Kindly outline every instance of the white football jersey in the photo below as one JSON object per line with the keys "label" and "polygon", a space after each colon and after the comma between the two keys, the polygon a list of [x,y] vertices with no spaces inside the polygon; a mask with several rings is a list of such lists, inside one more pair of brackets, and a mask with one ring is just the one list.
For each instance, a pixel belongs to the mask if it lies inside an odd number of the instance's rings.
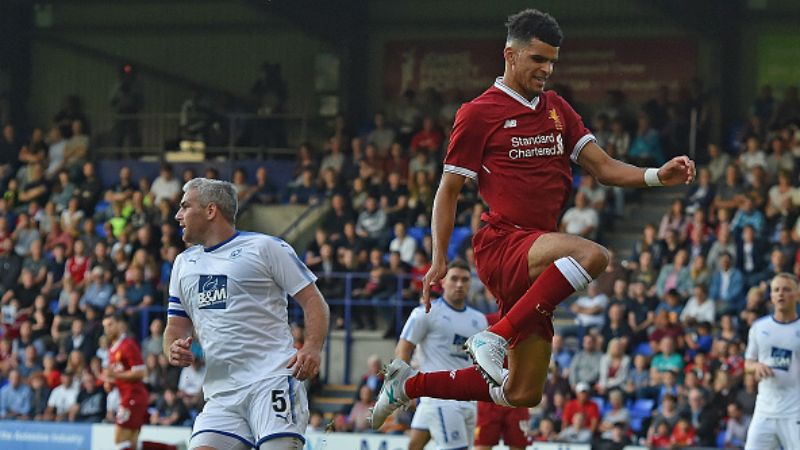
{"label": "white football jersey", "polygon": [[293,295],[316,280],[315,275],[300,261],[292,247],[278,238],[258,233],[238,232],[231,238],[208,249],[196,244],[176,257],[170,280],[168,316],[188,317],[192,322],[205,355],[207,367],[203,390],[206,399],[222,392],[232,391],[269,377],[290,375],[292,370],[285,367],[295,352],[288,319],[288,305],[287,294]]}
{"label": "white football jersey", "polygon": [[774,376],[759,381],[755,410],[754,414],[763,417],[779,418],[790,417],[800,417],[800,319],[787,323],[779,323],[771,316],[767,316],[754,322],[749,332],[748,343],[745,357],[749,360],[756,360],[767,365],[772,368]]}
{"label": "white football jersey", "polygon": [[424,306],[416,307],[410,315],[401,333],[400,337],[416,345],[416,349],[421,371],[426,372],[458,370],[472,366],[472,362],[464,350],[463,345],[467,338],[487,328],[488,324],[485,315],[476,309],[466,306],[460,310],[455,309],[441,298],[432,302],[430,312],[426,314]]}

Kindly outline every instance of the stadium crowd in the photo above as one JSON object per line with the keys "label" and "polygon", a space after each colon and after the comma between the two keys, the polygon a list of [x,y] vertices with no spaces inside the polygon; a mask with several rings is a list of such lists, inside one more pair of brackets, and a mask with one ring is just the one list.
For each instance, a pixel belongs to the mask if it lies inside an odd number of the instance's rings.
{"label": "stadium crowd", "polygon": [[[796,188],[800,166],[800,102],[793,88],[778,102],[766,88],[754,104],[749,119],[723,144],[708,143],[709,111],[699,82],[677,92],[664,88],[658,97],[638,106],[628,103],[621,92],[610,92],[605,105],[585,117],[603,149],[637,164],[657,164],[687,149],[690,111],[697,111],[700,164],[698,181],[666,211],[660,223],[648,224],[631,250],[618,251],[605,273],[568,305],[576,325],[562,328],[553,340],[553,357],[542,403],[533,410],[528,432],[533,441],[606,442],[640,441],[656,447],[693,444],[742,446],[756,397],[756,381],[744,371],[743,353],[750,324],[769,313],[768,282],[778,272],[800,273],[800,190]],[[203,351],[197,346],[195,365],[182,369],[170,366],[162,353],[163,310],[172,262],[184,247],[174,217],[183,182],[195,176],[190,170],[179,175],[166,163],[157,178],[133,180],[130,169],[123,166],[111,187],[104,190],[92,161],[88,119],[78,108],[64,108],[48,129],[35,128],[26,139],[12,124],[4,125],[0,145],[0,299],[2,303],[2,339],[0,343],[0,419],[112,422],[119,394],[103,381],[109,346],[99,323],[105,313],[121,311],[129,318],[129,333],[138,336],[146,363],[152,425],[188,424],[202,407]],[[250,172],[240,167],[232,176],[243,209],[255,204],[330,202],[331,209],[302,258],[319,276],[318,286],[328,300],[362,299],[347,324],[341,303],[332,302],[334,327],[378,329],[396,338],[392,302],[398,297],[412,302],[419,298],[421,279],[429,267],[431,208],[452,119],[463,98],[458,93],[409,92],[366,125],[353,130],[341,115],[331,122],[327,140],[298,147],[292,181],[287,186],[274,186],[265,167]],[[562,217],[562,231],[599,239],[625,212],[625,201],[637,201],[639,194],[608,189],[576,171],[575,198]],[[469,242],[484,207],[472,182],[461,192],[451,255],[461,255],[474,269],[469,304],[486,313],[494,311],[494,300],[478,279]],[[372,360],[353,406],[330,417],[337,431],[366,431],[365,412],[380,388],[379,364]],[[410,422],[410,411],[388,423],[385,432],[402,433]],[[314,413],[309,428],[324,427],[322,414]],[[349,290],[341,273],[358,273]],[[296,345],[302,345],[302,330],[297,329]],[[204,176],[217,177],[211,167]]]}

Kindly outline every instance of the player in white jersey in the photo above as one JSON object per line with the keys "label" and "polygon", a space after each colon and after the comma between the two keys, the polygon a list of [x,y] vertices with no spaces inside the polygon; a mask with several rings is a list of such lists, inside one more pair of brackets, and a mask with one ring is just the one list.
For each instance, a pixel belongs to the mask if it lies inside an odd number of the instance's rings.
{"label": "player in white jersey", "polygon": [[[404,327],[395,350],[395,356],[406,363],[410,362],[413,351],[417,348],[420,369],[426,372],[459,369],[471,366],[471,361],[462,347],[468,337],[487,328],[488,324],[484,314],[465,304],[471,277],[470,267],[464,261],[456,260],[449,264],[448,270],[443,282],[443,296],[432,303],[431,311],[427,315],[422,305],[414,309]],[[476,419],[476,403],[471,401],[444,400],[427,397],[421,397],[411,424],[411,439],[408,450],[422,450],[431,435],[439,449],[459,449],[471,447]]]}
{"label": "player in white jersey", "polygon": [[[293,249],[280,239],[262,234],[239,232],[234,226],[237,209],[236,191],[231,183],[197,177],[183,186],[184,193],[176,218],[182,228],[184,242],[195,244],[176,258],[170,279],[168,321],[164,336],[164,350],[172,365],[187,366],[192,362],[191,342],[194,329],[204,351],[207,367],[203,388],[206,404],[196,420],[189,449],[239,450],[254,448],[260,450],[298,450],[302,448],[308,419],[308,405],[302,381],[315,375],[319,371],[320,354],[328,325],[328,307],[314,283],[316,278],[298,258]],[[306,330],[304,347],[294,350],[287,314],[287,293],[303,307]]]}
{"label": "player in white jersey", "polygon": [[772,279],[770,288],[771,300],[774,309],[772,316],[759,319],[751,326],[746,353],[746,371],[755,374],[759,382],[755,410],[747,435],[745,450],[789,450],[800,449],[800,322],[798,318],[797,305],[798,285],[797,278],[790,274],[780,273]]}

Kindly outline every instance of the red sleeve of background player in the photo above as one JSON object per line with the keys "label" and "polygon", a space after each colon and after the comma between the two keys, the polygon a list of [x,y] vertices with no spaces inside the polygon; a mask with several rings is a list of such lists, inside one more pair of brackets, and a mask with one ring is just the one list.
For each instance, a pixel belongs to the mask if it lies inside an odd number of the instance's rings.
{"label": "red sleeve of background player", "polygon": [[468,103],[463,105],[457,112],[450,140],[444,162],[444,172],[449,172],[471,178],[477,182],[477,174],[480,169],[485,146],[490,130],[485,121],[480,118],[478,106]]}
{"label": "red sleeve of background player", "polygon": [[564,99],[559,96],[557,98],[560,105],[559,109],[564,122],[564,146],[565,150],[569,151],[571,160],[576,163],[580,152],[587,143],[596,140],[595,136],[591,132],[585,125],[581,117]]}
{"label": "red sleeve of background player", "polygon": [[125,344],[122,357],[123,359],[123,363],[128,371],[135,368],[144,368],[144,364],[142,355],[138,345],[133,339],[127,338]]}

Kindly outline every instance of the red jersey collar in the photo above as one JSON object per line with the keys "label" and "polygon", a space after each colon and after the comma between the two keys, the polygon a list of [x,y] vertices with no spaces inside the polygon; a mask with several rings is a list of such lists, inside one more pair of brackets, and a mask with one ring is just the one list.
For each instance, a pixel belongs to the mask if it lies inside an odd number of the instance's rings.
{"label": "red jersey collar", "polygon": [[508,86],[503,82],[503,77],[501,76],[496,78],[494,86],[525,106],[533,110],[535,110],[539,102],[539,96],[534,97],[530,102],[517,92]]}

